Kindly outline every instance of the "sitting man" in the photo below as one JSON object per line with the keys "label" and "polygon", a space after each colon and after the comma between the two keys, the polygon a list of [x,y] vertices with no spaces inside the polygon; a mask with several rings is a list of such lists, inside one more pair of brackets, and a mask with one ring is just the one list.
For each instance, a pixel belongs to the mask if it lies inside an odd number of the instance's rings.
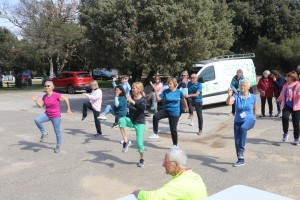
{"label": "sitting man", "polygon": [[183,151],[177,147],[171,149],[165,154],[165,158],[163,162],[163,166],[166,170],[166,174],[170,174],[173,178],[161,188],[156,190],[151,191],[137,190],[132,193],[140,200],[161,200],[166,199],[179,200],[202,200],[207,198],[207,192],[206,187],[201,177],[190,169],[186,168],[187,156],[184,151]]}

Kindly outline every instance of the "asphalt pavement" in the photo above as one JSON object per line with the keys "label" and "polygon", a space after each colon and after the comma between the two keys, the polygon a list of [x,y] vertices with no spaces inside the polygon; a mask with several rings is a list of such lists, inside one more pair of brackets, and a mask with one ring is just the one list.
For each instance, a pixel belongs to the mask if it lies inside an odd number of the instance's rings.
{"label": "asphalt pavement", "polygon": [[[85,121],[81,121],[82,103],[87,100],[85,96],[79,93],[73,95],[63,94],[69,98],[73,115],[69,116],[66,112],[66,107],[62,102],[62,122],[63,144],[61,152],[57,154],[53,152],[56,141],[51,122],[45,125],[49,134],[48,138],[43,143],[39,142],[40,134],[33,120],[38,115],[44,111],[39,109],[31,99],[31,94],[37,94],[41,99],[43,92],[14,92],[0,95],[0,199],[7,200],[50,200],[54,199],[65,200],[105,200],[116,199],[126,195],[137,189],[153,190],[160,187],[170,179],[162,166],[162,161],[165,153],[172,145],[167,119],[161,120],[159,127],[160,138],[156,140],[146,139],[152,132],[152,117],[147,118],[147,126],[145,134],[145,164],[144,168],[138,168],[136,164],[140,158],[135,143],[135,131],[127,128],[128,135],[133,144],[126,153],[121,152],[122,147],[120,143],[121,135],[118,129],[112,128],[113,116],[109,115],[107,121],[102,122],[103,136],[94,138],[95,130],[93,116],[90,111]],[[291,145],[292,137],[292,124],[289,130],[291,136],[289,142],[281,142],[282,132],[281,119],[272,117],[258,118],[255,127],[249,131],[245,155],[246,165],[238,168],[232,167],[232,163],[236,161],[233,134],[233,117],[228,115],[232,107],[222,104],[205,107],[203,111],[204,121],[204,127],[202,136],[197,135],[197,123],[193,126],[188,125],[188,114],[183,114],[178,125],[179,140],[178,145],[188,153],[188,166],[201,175],[207,187],[209,196],[237,184],[245,185],[295,199],[300,199],[300,159],[299,155],[300,147]],[[103,89],[103,106],[113,103],[114,93],[112,89]]]}

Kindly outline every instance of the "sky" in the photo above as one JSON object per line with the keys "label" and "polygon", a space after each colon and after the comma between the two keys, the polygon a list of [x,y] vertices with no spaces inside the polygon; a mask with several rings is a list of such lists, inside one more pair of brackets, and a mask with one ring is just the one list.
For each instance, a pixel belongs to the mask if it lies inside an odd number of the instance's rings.
{"label": "sky", "polygon": [[[1,27],[5,27],[15,34],[17,36],[19,36],[19,34],[18,34],[20,30],[19,29],[19,28],[15,26],[7,20],[5,19],[0,18],[0,25]],[[9,4],[7,5],[11,6],[15,5],[19,3],[19,0],[0,0],[0,6],[2,6],[4,4]]]}

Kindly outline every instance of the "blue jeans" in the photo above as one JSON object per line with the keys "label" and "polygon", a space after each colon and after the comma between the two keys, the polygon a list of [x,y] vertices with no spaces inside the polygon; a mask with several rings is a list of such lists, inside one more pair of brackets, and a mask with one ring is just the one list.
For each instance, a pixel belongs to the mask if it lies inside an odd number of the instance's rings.
{"label": "blue jeans", "polygon": [[104,110],[104,111],[100,114],[105,116],[109,113],[110,113],[115,116],[116,116],[116,114],[112,106],[111,105],[107,105]]}
{"label": "blue jeans", "polygon": [[243,122],[234,122],[234,135],[236,152],[239,161],[244,161],[244,158],[239,158],[239,155],[243,155],[245,150],[245,146],[247,135],[247,131],[252,128],[254,127],[256,121],[253,119],[249,119]]}
{"label": "blue jeans", "polygon": [[60,128],[61,120],[61,118],[60,117],[56,118],[50,118],[44,113],[34,119],[34,120],[42,135],[46,134],[47,132],[44,127],[43,123],[49,121],[51,121],[56,135],[57,142],[57,146],[60,146],[62,142],[62,136]]}

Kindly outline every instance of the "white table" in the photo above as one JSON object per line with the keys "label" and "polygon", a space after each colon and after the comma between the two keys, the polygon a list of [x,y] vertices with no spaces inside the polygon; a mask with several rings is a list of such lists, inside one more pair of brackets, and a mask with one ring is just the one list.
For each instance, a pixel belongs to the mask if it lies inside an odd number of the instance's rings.
{"label": "white table", "polygon": [[230,187],[207,198],[204,200],[293,200],[293,199],[282,196],[272,193],[261,190],[254,188],[242,185],[235,185],[231,187]]}

